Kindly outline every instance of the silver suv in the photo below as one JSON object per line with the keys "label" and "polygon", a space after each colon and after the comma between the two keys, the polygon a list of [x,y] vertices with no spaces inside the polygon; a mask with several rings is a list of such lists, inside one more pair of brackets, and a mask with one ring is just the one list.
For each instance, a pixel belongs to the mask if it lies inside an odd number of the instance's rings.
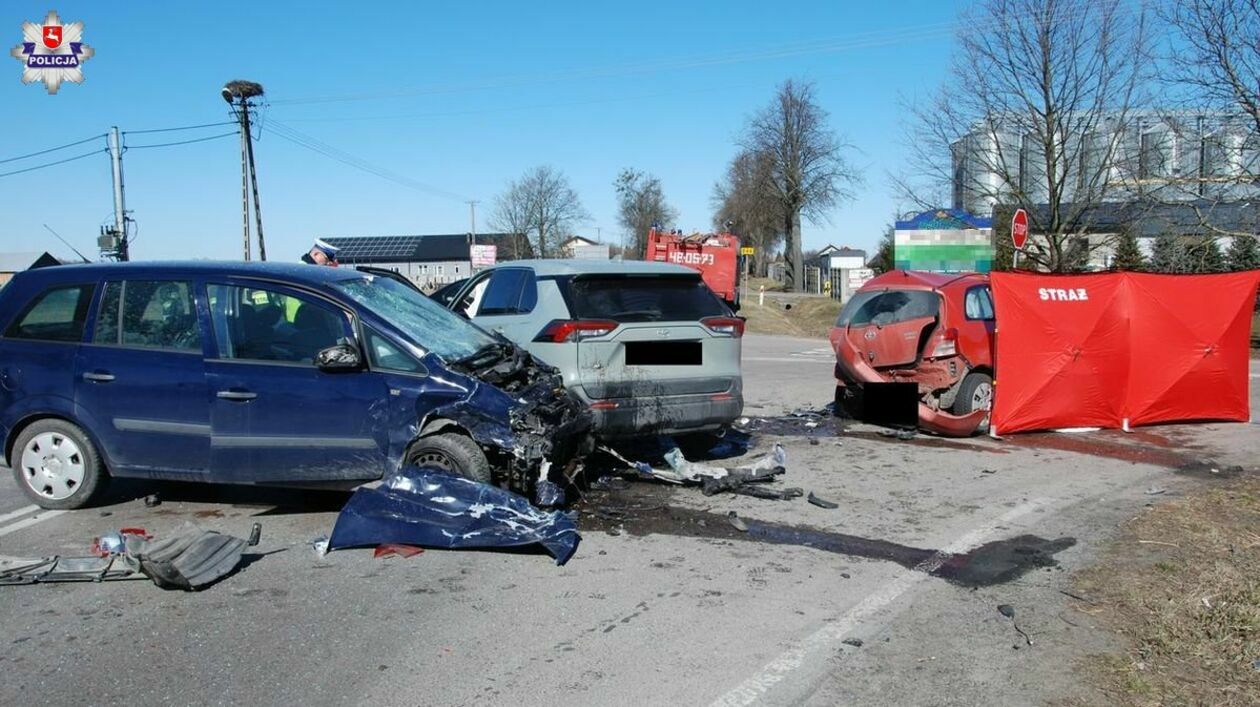
{"label": "silver suv", "polygon": [[470,279],[448,305],[485,329],[499,333],[561,371],[566,387],[592,410],[596,433],[607,439],[671,433],[692,447],[708,442],[742,413],[741,340],[745,322],[734,316],[694,270],[666,263],[569,260],[512,261],[486,270]]}

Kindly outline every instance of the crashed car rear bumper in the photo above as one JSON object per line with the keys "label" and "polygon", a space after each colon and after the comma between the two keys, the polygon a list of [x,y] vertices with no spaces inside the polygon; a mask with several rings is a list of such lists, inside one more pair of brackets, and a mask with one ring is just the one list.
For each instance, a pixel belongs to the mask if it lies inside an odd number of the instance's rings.
{"label": "crashed car rear bumper", "polygon": [[591,412],[594,433],[603,438],[624,438],[657,434],[674,434],[715,430],[730,424],[743,413],[742,383],[737,379],[726,392],[667,396],[658,396],[593,400],[581,398]]}
{"label": "crashed car rear bumper", "polygon": [[[919,402],[918,407],[919,426],[923,429],[944,436],[965,437],[976,433],[989,415],[989,410],[980,410],[961,416],[951,414]],[[835,372],[838,388],[851,386],[860,389],[864,383],[885,383],[890,381],[859,358],[850,363],[838,357]]]}

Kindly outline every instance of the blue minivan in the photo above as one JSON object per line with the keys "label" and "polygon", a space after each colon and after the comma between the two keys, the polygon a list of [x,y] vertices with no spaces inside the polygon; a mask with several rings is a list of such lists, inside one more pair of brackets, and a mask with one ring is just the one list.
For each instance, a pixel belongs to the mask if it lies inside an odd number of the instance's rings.
{"label": "blue minivan", "polygon": [[4,456],[22,490],[44,509],[78,508],[97,498],[111,476],[242,484],[351,486],[380,478],[407,462],[439,467],[470,478],[530,491],[589,449],[589,413],[565,391],[555,372],[513,345],[482,330],[397,280],[351,269],[284,264],[195,262],[63,265],[18,273],[0,292],[0,430]]}

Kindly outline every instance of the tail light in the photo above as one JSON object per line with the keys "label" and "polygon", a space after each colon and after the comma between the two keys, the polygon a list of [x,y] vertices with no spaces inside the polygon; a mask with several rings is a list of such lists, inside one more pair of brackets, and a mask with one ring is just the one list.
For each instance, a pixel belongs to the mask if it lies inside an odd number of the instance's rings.
{"label": "tail light", "polygon": [[553,320],[535,337],[534,342],[562,343],[579,341],[587,338],[603,336],[617,329],[618,323],[614,321],[602,320]]}
{"label": "tail light", "polygon": [[745,326],[744,320],[732,317],[710,317],[701,319],[701,323],[712,332],[729,335],[733,338],[741,338],[744,332]]}
{"label": "tail light", "polygon": [[949,357],[957,355],[957,343],[958,331],[952,327],[944,331],[940,339],[936,344],[930,356],[932,358],[938,358]]}

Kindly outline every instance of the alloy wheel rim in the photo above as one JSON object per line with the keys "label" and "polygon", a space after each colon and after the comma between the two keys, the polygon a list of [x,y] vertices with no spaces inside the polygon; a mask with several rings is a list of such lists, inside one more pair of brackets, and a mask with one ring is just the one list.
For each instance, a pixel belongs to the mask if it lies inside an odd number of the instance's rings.
{"label": "alloy wheel rim", "polygon": [[991,409],[992,403],[993,392],[991,384],[985,383],[981,383],[973,393],[972,402],[972,410],[987,410]]}

